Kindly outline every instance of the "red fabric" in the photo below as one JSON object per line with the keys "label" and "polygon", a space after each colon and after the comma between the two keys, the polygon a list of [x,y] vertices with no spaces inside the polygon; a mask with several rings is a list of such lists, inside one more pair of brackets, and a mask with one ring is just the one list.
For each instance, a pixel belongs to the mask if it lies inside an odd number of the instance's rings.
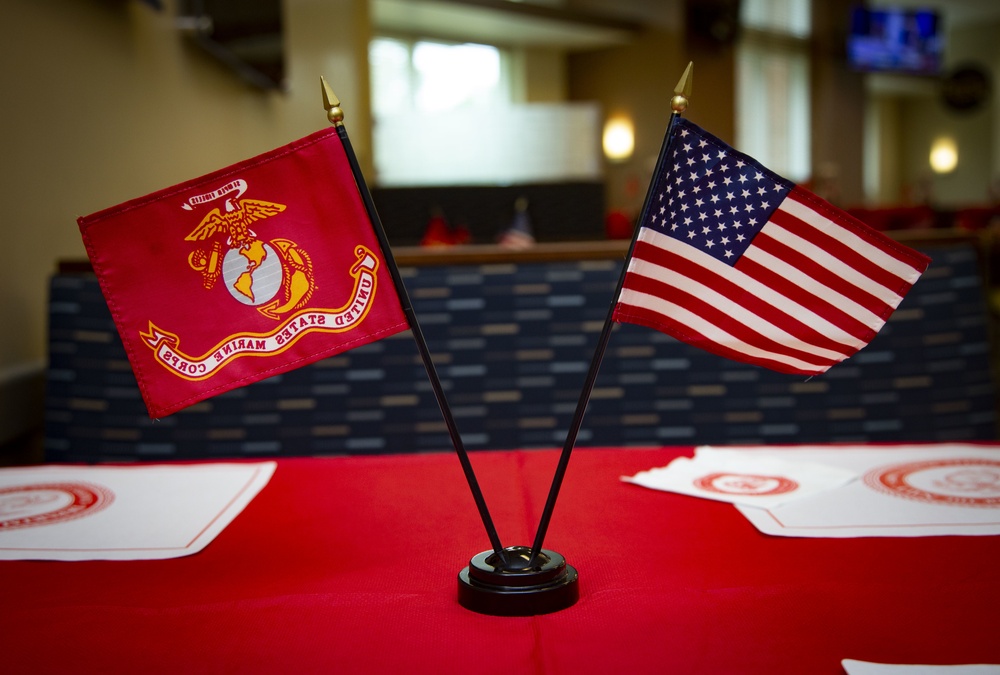
{"label": "red fabric", "polygon": [[605,218],[605,232],[608,239],[631,239],[634,229],[634,224],[633,219],[621,211],[612,211],[607,214]]}
{"label": "red fabric", "polygon": [[[777,673],[842,674],[841,658],[900,663],[1000,663],[1000,577],[996,573],[1000,537],[816,539],[778,538],[762,535],[729,504],[650,490],[620,482],[618,477],[665,464],[688,449],[575,450],[544,547],[562,553],[579,572],[581,600],[568,610],[537,617],[500,618],[476,614],[457,605],[457,574],[472,556],[490,547],[454,454],[281,460],[270,484],[212,544],[196,556],[164,561],[120,562],[1,562],[0,642],[5,672],[116,672],[569,673]],[[472,460],[504,545],[531,544],[558,455],[551,451],[473,453]]]}
{"label": "red fabric", "polygon": [[213,173],[78,220],[83,239],[120,334],[151,418],[161,417],[209,397],[391,335],[408,327],[337,132],[330,129]]}
{"label": "red fabric", "polygon": [[988,207],[968,207],[959,209],[955,212],[954,219],[955,228],[973,231],[983,230],[1000,221],[1000,207],[996,206]]}
{"label": "red fabric", "polygon": [[431,217],[424,234],[419,245],[426,247],[450,246],[455,243],[451,230],[446,220],[442,216],[436,215]]}
{"label": "red fabric", "polygon": [[935,211],[928,206],[903,206],[905,207],[873,208],[854,207],[847,209],[848,213],[874,229],[881,231],[928,229],[935,227]]}

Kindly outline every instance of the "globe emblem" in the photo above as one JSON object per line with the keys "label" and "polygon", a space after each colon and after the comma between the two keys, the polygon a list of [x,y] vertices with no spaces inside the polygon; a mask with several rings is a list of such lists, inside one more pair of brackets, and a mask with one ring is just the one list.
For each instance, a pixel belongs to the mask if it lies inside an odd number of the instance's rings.
{"label": "globe emblem", "polygon": [[249,244],[239,248],[230,248],[223,258],[222,275],[226,287],[234,298],[245,305],[256,306],[262,305],[272,299],[282,287],[283,273],[280,257],[270,245],[257,239],[252,239]]}

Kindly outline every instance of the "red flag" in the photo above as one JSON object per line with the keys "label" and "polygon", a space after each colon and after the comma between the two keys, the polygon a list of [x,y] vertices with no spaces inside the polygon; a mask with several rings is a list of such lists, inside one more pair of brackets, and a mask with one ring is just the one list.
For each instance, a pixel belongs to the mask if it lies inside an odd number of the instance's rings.
{"label": "red flag", "polygon": [[721,356],[787,373],[819,374],[866,346],[929,264],[929,258],[896,242],[760,165],[685,119],[678,119],[661,174],[657,176],[647,211],[642,214],[638,235],[613,319],[648,326]]}
{"label": "red flag", "polygon": [[79,219],[84,243],[130,360],[150,416],[156,419],[215,395],[397,333],[409,328],[336,129],[331,128],[214,173]]}

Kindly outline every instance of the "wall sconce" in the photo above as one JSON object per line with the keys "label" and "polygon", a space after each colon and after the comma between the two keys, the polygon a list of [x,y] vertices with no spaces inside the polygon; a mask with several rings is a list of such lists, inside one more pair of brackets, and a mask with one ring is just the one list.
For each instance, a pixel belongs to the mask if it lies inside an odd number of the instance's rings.
{"label": "wall sconce", "polygon": [[956,168],[958,160],[958,155],[957,146],[953,138],[947,137],[942,137],[935,140],[932,145],[929,157],[930,166],[935,173],[940,174],[950,173]]}
{"label": "wall sconce", "polygon": [[608,160],[615,162],[625,161],[632,156],[634,148],[634,128],[631,120],[626,117],[616,117],[610,119],[605,123],[602,142],[604,154]]}

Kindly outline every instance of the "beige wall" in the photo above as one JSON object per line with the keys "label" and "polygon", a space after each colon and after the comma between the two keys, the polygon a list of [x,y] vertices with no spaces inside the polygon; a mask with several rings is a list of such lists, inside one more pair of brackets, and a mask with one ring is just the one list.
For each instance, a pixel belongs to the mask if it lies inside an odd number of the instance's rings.
{"label": "beige wall", "polygon": [[161,13],[135,0],[5,0],[3,15],[7,29],[0,45],[0,88],[3,92],[2,159],[0,166],[0,201],[3,205],[4,264],[0,266],[0,375],[22,369],[25,363],[41,363],[45,357],[47,281],[58,260],[85,258],[75,218],[184,180],[267,150],[326,126],[318,78],[324,75],[342,99],[352,139],[366,173],[370,173],[370,139],[366,53],[369,38],[366,0],[287,0],[285,32],[289,47],[289,93],[263,93],[250,87],[185,42],[173,28],[170,7]]}
{"label": "beige wall", "polygon": [[632,119],[635,133],[635,149],[632,158],[623,162],[606,164],[606,205],[609,210],[623,210],[634,216],[641,206],[670,115],[669,103],[673,88],[685,67],[677,33],[663,30],[646,30],[634,44],[591,52],[570,55],[569,64],[569,95],[571,100],[599,101],[605,119],[621,115]]}
{"label": "beige wall", "polygon": [[567,101],[567,55],[563,50],[538,48],[511,48],[511,66],[512,100],[519,103],[555,103]]}
{"label": "beige wall", "polygon": [[[940,97],[936,95],[930,102],[908,109],[907,123],[903,131],[905,138],[914,140],[907,148],[903,160],[910,171],[927,172],[929,151],[934,138],[941,134],[949,134],[957,140],[959,155],[959,164],[954,172],[944,175],[931,175],[930,194],[933,204],[951,208],[966,205],[981,205],[988,202],[990,183],[1000,177],[996,172],[992,150],[994,130],[992,108],[988,103],[971,112],[957,112],[945,106]],[[999,71],[990,72],[1000,53],[1000,24],[973,23],[957,27],[948,34],[946,68],[950,68],[965,64],[976,64],[991,74],[994,89],[993,98],[995,102]],[[912,181],[915,173],[909,173],[907,177]]]}
{"label": "beige wall", "polygon": [[671,11],[663,10],[659,21],[647,28],[631,44],[592,52],[571,54],[568,61],[569,99],[599,101],[605,119],[621,115],[632,119],[635,129],[635,151],[630,160],[605,164],[607,210],[621,210],[633,218],[640,212],[671,114],[670,103],[674,88],[689,62],[695,63],[691,103],[684,116],[732,144],[734,132],[734,77],[733,46],[704,39],[686,39],[682,6],[678,3]]}
{"label": "beige wall", "polygon": [[900,204],[903,191],[903,183],[899,158],[903,141],[900,130],[903,103],[899,97],[877,97],[872,100],[872,113],[875,117],[873,130],[878,136],[869,140],[873,147],[865,150],[876,152],[877,157],[872,169],[877,173],[876,192],[867,200],[872,204]]}
{"label": "beige wall", "polygon": [[[945,106],[936,82],[924,78],[900,76],[887,79],[873,94],[871,103],[879,120],[879,156],[880,160],[878,204],[889,205],[926,202],[941,208],[984,205],[1000,196],[989,191],[1000,179],[1000,106],[996,105],[996,89],[1000,76],[1000,23],[977,23],[954,26],[947,34],[947,69],[964,64],[974,64],[986,70],[992,78],[994,90],[991,101],[974,111],[956,111]],[[957,142],[959,159],[957,168],[951,174],[935,175],[929,168],[929,154],[934,138],[948,135]]]}
{"label": "beige wall", "polygon": [[843,55],[851,7],[857,4],[855,0],[825,0],[813,2],[813,38],[811,50],[811,138],[812,188],[821,196],[843,208],[864,203],[863,170],[863,145],[865,106],[864,76],[851,70],[844,61]]}

